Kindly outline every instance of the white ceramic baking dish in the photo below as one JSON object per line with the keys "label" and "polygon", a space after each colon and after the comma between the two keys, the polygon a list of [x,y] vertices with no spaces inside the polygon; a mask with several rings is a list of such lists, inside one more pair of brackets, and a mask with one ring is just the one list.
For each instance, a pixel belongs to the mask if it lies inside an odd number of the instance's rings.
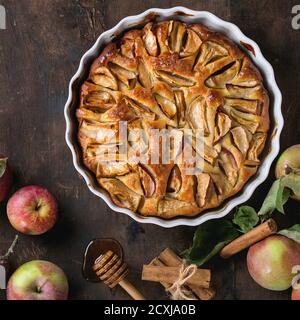
{"label": "white ceramic baking dish", "polygon": [[[69,96],[65,108],[66,130],[66,141],[72,153],[74,166],[86,182],[90,190],[96,195],[105,201],[112,210],[129,215],[133,219],[141,223],[150,223],[169,228],[181,225],[194,226],[199,225],[207,220],[225,217],[232,209],[248,200],[259,185],[267,178],[272,162],[278,154],[280,147],[280,136],[284,123],[281,110],[282,95],[276,83],[273,69],[269,62],[265,59],[256,43],[252,40],[245,36],[237,26],[221,19],[209,12],[203,11],[195,11],[182,7],[176,7],[168,9],[160,9],[156,8],[150,9],[138,15],[127,17],[122,20],[113,28],[101,34],[92,48],[85,53],[82,58],[78,69],[76,73],[72,78],[69,85]],[[261,72],[264,78],[264,83],[270,95],[271,129],[268,144],[265,149],[262,163],[257,173],[245,186],[241,192],[231,198],[220,207],[195,217],[188,218],[184,217],[175,218],[170,220],[165,220],[155,217],[143,217],[129,210],[118,207],[113,203],[107,193],[98,186],[92,173],[82,164],[81,153],[77,140],[77,134],[78,124],[75,115],[75,111],[78,105],[79,93],[79,89],[81,84],[87,76],[88,71],[92,61],[99,55],[105,44],[111,41],[125,30],[137,26],[144,24],[154,18],[157,20],[177,19],[189,23],[201,23],[212,29],[223,33],[248,52],[254,62]]]}

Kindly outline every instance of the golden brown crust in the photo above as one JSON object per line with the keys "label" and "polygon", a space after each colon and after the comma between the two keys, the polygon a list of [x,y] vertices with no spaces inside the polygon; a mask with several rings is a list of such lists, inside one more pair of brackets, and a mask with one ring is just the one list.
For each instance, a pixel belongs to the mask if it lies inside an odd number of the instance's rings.
{"label": "golden brown crust", "polygon": [[[262,77],[247,55],[230,40],[222,34],[214,32],[199,24],[188,25],[178,21],[166,21],[157,23],[149,23],[141,30],[130,30],[119,41],[108,44],[97,59],[93,62],[88,79],[81,87],[80,104],[77,113],[79,124],[78,139],[82,148],[84,163],[96,176],[99,183],[109,194],[113,202],[118,206],[127,208],[146,216],[157,216],[168,219],[178,216],[193,216],[212,208],[218,207],[223,201],[239,192],[251,176],[255,174],[260,163],[259,157],[264,148],[269,128],[269,98],[262,82]],[[155,143],[149,133],[152,128],[170,130],[180,141],[184,129],[203,130],[204,149],[198,154],[204,159],[203,172],[191,175],[187,173],[189,165],[185,162],[178,164],[172,158],[169,164],[161,164],[162,153],[158,152],[159,164],[129,162],[120,152],[122,144],[118,125],[120,121],[127,121],[132,145],[149,143],[143,155],[151,161],[151,146]],[[117,162],[102,163],[102,157],[110,158],[117,151]],[[134,129],[145,129],[145,137],[138,139],[134,133]]]}

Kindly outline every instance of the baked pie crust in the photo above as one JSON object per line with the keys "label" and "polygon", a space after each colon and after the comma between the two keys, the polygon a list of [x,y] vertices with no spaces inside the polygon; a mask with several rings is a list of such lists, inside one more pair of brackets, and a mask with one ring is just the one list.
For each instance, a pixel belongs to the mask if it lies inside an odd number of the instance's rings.
{"label": "baked pie crust", "polygon": [[[157,23],[149,23],[142,28],[129,31],[118,40],[108,44],[97,59],[92,64],[88,78],[81,87],[80,104],[76,114],[79,122],[78,138],[82,149],[84,163],[95,175],[100,186],[107,191],[114,203],[120,207],[127,208],[144,216],[156,216],[168,219],[178,216],[193,216],[212,208],[218,207],[226,199],[238,193],[250,177],[254,175],[260,164],[259,157],[264,148],[269,127],[269,98],[262,82],[262,77],[247,55],[225,36],[210,30],[200,24],[187,24],[177,21],[166,21]],[[119,124],[122,120],[127,122],[127,132],[131,137],[129,145],[140,145],[143,139],[149,142],[152,138],[150,133],[151,129],[175,130],[177,139],[182,139],[182,133],[185,129],[202,130],[204,148],[200,156],[203,161],[202,171],[191,175],[185,170],[191,165],[185,161],[177,163],[173,157],[168,164],[161,163],[161,148],[159,148],[159,161],[155,164],[130,161],[119,152],[123,143],[120,139]],[[103,151],[108,158],[110,153],[117,152],[117,161],[100,161]],[[135,129],[143,129],[146,136],[135,140]],[[149,159],[151,140],[143,153]]]}

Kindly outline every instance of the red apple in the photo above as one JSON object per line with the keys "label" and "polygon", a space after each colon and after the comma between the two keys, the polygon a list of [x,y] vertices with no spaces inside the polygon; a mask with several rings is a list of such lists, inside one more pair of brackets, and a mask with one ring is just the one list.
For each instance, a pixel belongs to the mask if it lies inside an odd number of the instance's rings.
{"label": "red apple", "polygon": [[292,291],[291,300],[300,300],[300,281],[298,281],[298,282],[294,287]]}
{"label": "red apple", "polygon": [[68,282],[63,270],[51,262],[39,260],[35,260],[24,264],[15,271],[9,280],[7,288],[7,300],[66,300],[68,297]]}
{"label": "red apple", "polygon": [[248,270],[253,279],[264,288],[276,291],[285,290],[292,286],[292,281],[295,276],[292,271],[293,267],[300,264],[300,245],[292,240],[280,235],[273,235],[255,244],[249,248],[247,259]]}
{"label": "red apple", "polygon": [[13,181],[13,177],[12,172],[7,162],[7,158],[0,156],[0,202],[1,202],[7,197],[10,190],[12,186]]}
{"label": "red apple", "polygon": [[[296,170],[300,170],[300,145],[294,145],[285,150],[280,157],[277,162],[275,172],[277,178],[279,178],[290,173],[292,169]],[[295,196],[292,197],[296,200],[300,201],[300,198]]]}
{"label": "red apple", "polygon": [[9,200],[7,206],[7,214],[10,222],[15,229],[22,233],[30,235],[39,235],[44,233],[51,229],[57,221],[58,213],[57,204],[56,200],[48,190],[39,186],[27,186],[16,192]]}
{"label": "red apple", "polygon": [[300,300],[300,289],[293,289],[291,297],[291,300]]}

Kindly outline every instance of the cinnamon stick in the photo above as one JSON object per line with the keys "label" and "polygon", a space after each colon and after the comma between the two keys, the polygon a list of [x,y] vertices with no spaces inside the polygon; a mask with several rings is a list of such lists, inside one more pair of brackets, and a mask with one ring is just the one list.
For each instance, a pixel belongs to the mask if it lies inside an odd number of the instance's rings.
{"label": "cinnamon stick", "polygon": [[[175,283],[178,279],[180,272],[181,267],[154,266],[152,265],[144,265],[142,273],[142,280],[154,281],[159,282],[164,282]],[[200,286],[204,288],[209,288],[211,278],[211,274],[210,270],[201,269],[197,269],[194,275],[185,282],[189,285],[196,285]]]}
{"label": "cinnamon stick", "polygon": [[268,220],[262,224],[256,227],[247,233],[241,236],[234,240],[226,246],[221,250],[220,255],[223,258],[228,258],[259,241],[277,232],[277,226],[276,222],[272,219]]}
{"label": "cinnamon stick", "polygon": [[[185,291],[187,296],[191,299],[197,299],[197,298],[193,293],[187,286],[183,286],[183,288]],[[169,289],[171,286],[171,284],[166,282],[160,282],[165,288],[167,290],[172,294],[174,294],[175,290],[176,289]],[[162,262],[157,258],[156,258],[151,261],[150,265],[159,266],[165,266],[163,262]]]}
{"label": "cinnamon stick", "polygon": [[[166,248],[158,257],[161,262],[168,266],[175,267],[181,266],[182,262],[182,259],[173,251],[170,248]],[[197,285],[192,285],[192,284],[188,286],[192,291],[195,294],[202,300],[208,300],[212,299],[215,295],[216,293],[214,289],[212,288],[204,288]]]}

